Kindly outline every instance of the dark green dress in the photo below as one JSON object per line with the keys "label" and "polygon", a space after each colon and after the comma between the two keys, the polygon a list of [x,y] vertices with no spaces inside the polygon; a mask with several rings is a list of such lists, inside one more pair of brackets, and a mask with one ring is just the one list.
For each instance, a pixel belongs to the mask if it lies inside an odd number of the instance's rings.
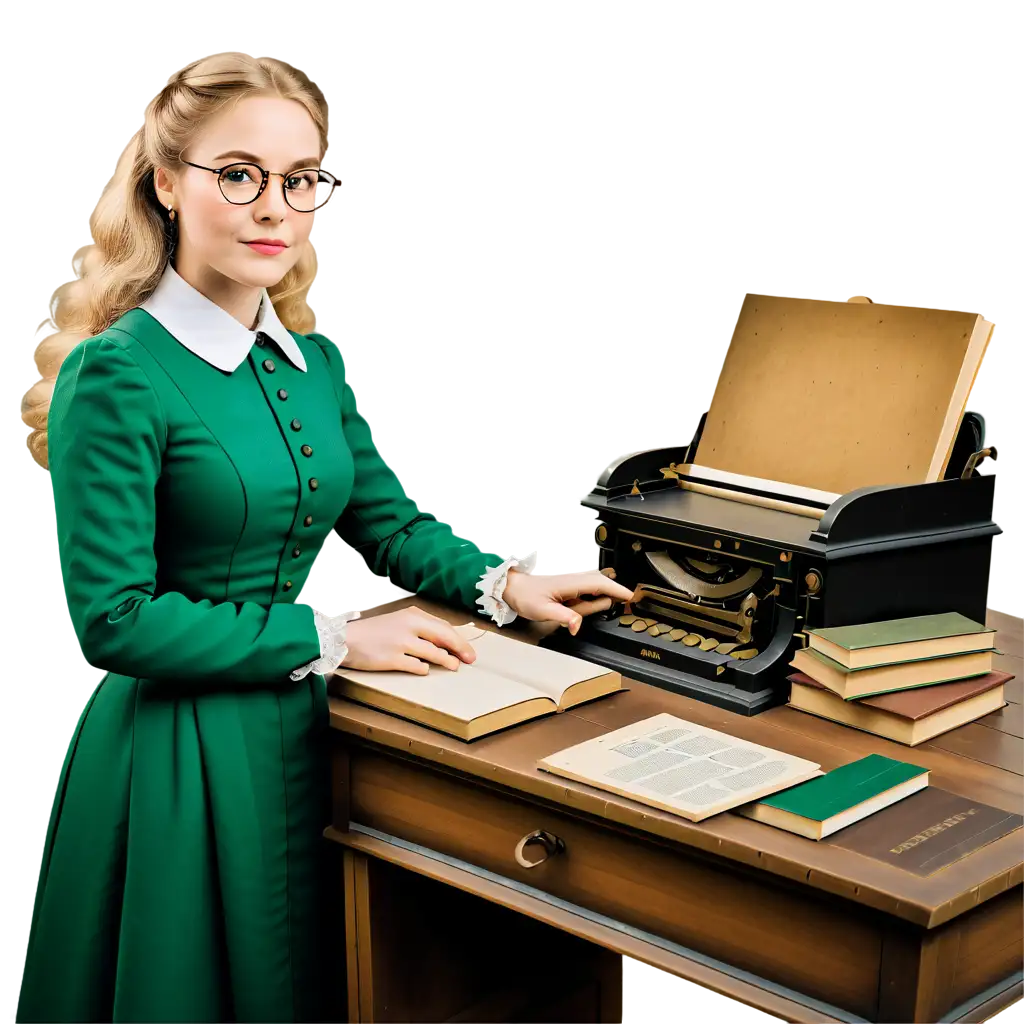
{"label": "dark green dress", "polygon": [[308,372],[293,367],[264,335],[236,371],[224,372],[188,350],[143,309],[136,308],[70,352],[58,375],[49,416],[49,449],[61,562],[68,608],[86,660],[106,672],[81,714],[61,772],[44,846],[17,1021],[278,1021],[327,1019],[326,984],[332,953],[323,910],[330,887],[322,831],[329,822],[328,715],[323,675],[291,681],[288,673],[321,655],[312,608],[294,600],[331,529],[359,551],[371,569],[409,591],[478,613],[476,582],[502,557],[482,551],[415,506],[378,453],[357,408],[338,349],[321,334],[295,335]]}

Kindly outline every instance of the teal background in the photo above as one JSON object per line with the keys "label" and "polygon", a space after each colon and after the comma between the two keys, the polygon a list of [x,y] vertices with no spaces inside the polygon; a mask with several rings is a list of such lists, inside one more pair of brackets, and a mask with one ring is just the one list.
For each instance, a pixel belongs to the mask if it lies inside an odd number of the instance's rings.
{"label": "teal background", "polygon": [[[470,540],[502,553],[536,543],[589,544],[589,519],[575,511],[575,502],[600,464],[622,447],[642,447],[652,440],[683,437],[711,384],[711,373],[725,335],[724,327],[698,330],[376,330],[359,329],[328,331],[347,354],[352,382],[374,422],[384,451],[398,466],[412,494],[433,513],[461,525]],[[73,645],[62,601],[56,590],[53,533],[47,509],[46,474],[31,467],[15,428],[5,428],[0,446],[0,560],[5,607],[0,619],[0,769],[3,869],[0,873],[0,1024],[11,1011],[17,958],[22,954],[32,881],[57,763],[76,708],[90,681]],[[303,596],[306,600],[363,603],[389,594],[337,544],[325,548]]]}

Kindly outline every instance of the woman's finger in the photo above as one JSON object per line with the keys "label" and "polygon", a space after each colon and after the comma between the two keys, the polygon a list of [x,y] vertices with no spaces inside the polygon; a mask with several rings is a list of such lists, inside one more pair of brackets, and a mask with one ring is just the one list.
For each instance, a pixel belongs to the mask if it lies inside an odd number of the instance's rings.
{"label": "woman's finger", "polygon": [[448,622],[435,616],[431,616],[421,624],[417,624],[416,631],[418,636],[438,647],[443,648],[462,660],[469,662],[475,659],[475,652],[469,642],[461,637]]}
{"label": "woman's finger", "polygon": [[429,674],[429,665],[426,663],[408,655],[403,655],[398,659],[399,663],[395,668],[400,671],[406,671],[414,674],[425,675]]}
{"label": "woman's finger", "polygon": [[407,647],[406,653],[427,662],[433,663],[449,669],[457,669],[461,662],[460,658],[439,646],[425,639],[417,638],[410,643]]}
{"label": "woman's finger", "polygon": [[600,611],[605,610],[611,606],[612,599],[606,596],[593,599],[579,598],[564,603],[580,615],[585,616]]}
{"label": "woman's finger", "polygon": [[591,595],[596,596],[607,595],[613,599],[621,601],[631,600],[633,592],[598,571],[572,575],[567,578],[564,586],[558,588],[560,596],[577,598],[583,595]]}

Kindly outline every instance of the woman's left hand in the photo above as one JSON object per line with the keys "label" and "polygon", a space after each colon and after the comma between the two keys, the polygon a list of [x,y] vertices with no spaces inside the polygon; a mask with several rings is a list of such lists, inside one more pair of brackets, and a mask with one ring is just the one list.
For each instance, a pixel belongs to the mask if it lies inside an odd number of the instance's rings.
{"label": "woman's left hand", "polygon": [[532,574],[509,569],[502,598],[518,615],[530,620],[554,620],[568,627],[571,634],[575,635],[582,623],[582,617],[609,608],[614,601],[628,601],[634,593],[597,570],[580,573],[545,576]]}

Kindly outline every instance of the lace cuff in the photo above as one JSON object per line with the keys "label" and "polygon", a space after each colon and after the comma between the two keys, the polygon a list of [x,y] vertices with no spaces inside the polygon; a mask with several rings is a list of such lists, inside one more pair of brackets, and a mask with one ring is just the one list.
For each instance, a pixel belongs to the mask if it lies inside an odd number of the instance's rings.
{"label": "lace cuff", "polygon": [[500,626],[510,623],[517,617],[517,613],[506,603],[502,599],[507,579],[508,570],[512,568],[528,573],[532,572],[538,552],[534,552],[522,559],[518,559],[513,556],[497,566],[489,568],[481,577],[480,582],[476,583],[476,588],[482,591],[482,597],[476,599],[477,604],[481,606],[482,612],[488,614]]}
{"label": "lace cuff", "polygon": [[345,642],[348,621],[359,618],[360,611],[350,611],[334,617],[329,617],[314,609],[314,618],[319,635],[321,656],[290,673],[290,679],[298,681],[311,672],[322,675],[326,675],[336,670],[346,656],[348,648]]}

